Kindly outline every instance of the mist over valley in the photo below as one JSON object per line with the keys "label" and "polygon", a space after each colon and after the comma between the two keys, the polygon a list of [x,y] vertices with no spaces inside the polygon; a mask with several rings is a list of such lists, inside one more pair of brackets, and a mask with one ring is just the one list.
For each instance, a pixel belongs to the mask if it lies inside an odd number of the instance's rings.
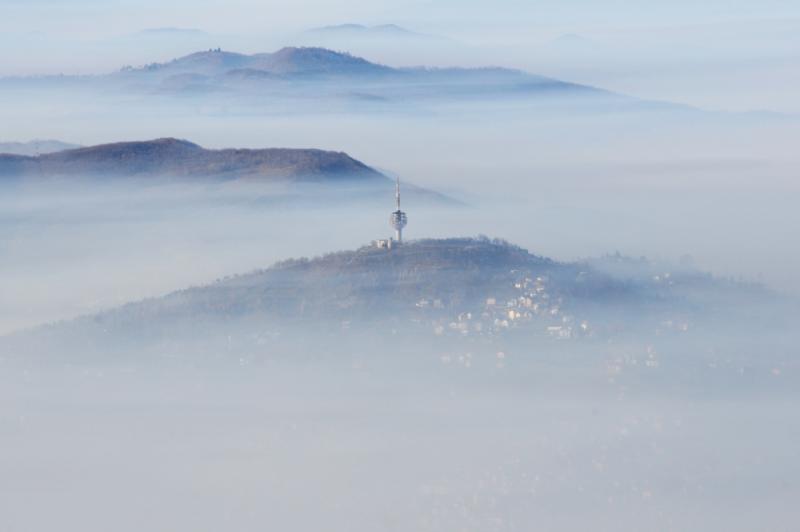
{"label": "mist over valley", "polygon": [[0,297],[0,528],[3,532],[366,531],[792,530],[799,518],[800,472],[798,399],[800,283],[798,184],[796,57],[799,10],[788,2],[656,3],[470,1],[293,3],[237,0],[219,6],[182,0],[102,3],[87,0],[47,3],[10,2],[0,27]]}

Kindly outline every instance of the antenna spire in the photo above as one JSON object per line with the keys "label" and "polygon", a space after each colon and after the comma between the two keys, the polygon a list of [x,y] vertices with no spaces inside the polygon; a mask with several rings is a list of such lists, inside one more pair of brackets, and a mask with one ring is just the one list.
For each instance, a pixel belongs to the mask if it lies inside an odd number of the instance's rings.
{"label": "antenna spire", "polygon": [[396,200],[397,210],[399,211],[401,210],[400,203],[400,184],[399,175],[396,179]]}

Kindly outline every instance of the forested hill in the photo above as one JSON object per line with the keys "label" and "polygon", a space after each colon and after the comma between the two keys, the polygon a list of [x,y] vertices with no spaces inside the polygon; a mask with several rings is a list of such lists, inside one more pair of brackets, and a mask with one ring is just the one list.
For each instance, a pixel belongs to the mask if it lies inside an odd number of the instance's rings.
{"label": "forested hill", "polygon": [[174,177],[186,179],[209,178],[220,180],[315,181],[348,180],[373,181],[389,181],[383,174],[343,153],[312,149],[229,149],[209,150],[188,141],[170,138],[156,140],[105,144],[33,156],[0,154],[0,178],[75,177],[98,176],[109,178],[122,176],[150,178],[155,177]]}
{"label": "forested hill", "polygon": [[187,338],[221,337],[244,340],[300,338],[311,330],[338,334],[402,328],[415,329],[421,334],[492,340],[512,334],[557,339],[610,338],[627,330],[650,334],[683,333],[705,322],[727,319],[740,309],[760,310],[752,301],[764,302],[768,294],[762,288],[721,281],[697,270],[677,269],[665,273],[663,265],[611,256],[602,260],[564,263],[538,256],[504,241],[482,237],[412,241],[388,250],[372,245],[310,259],[294,259],[280,262],[266,269],[219,280],[211,284],[178,291],[163,297],[141,301],[77,320],[35,330],[33,334],[41,338],[70,339],[85,345],[117,346],[132,341],[138,345]]}

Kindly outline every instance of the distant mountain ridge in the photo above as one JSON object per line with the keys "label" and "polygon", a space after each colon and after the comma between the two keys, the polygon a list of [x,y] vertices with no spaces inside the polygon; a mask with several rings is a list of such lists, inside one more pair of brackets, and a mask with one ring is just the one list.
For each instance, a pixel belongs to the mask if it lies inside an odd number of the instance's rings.
{"label": "distant mountain ridge", "polygon": [[80,145],[63,142],[58,140],[37,139],[26,142],[0,142],[0,154],[8,154],[32,156],[43,154],[53,153],[70,149],[80,148]]}
{"label": "distant mountain ridge", "polygon": [[181,35],[202,36],[208,36],[209,34],[201,29],[195,28],[167,27],[157,27],[153,28],[145,28],[136,33],[136,35],[145,36]]}
{"label": "distant mountain ridge", "polygon": [[258,53],[250,55],[216,49],[197,52],[162,63],[153,63],[138,68],[126,67],[111,76],[124,80],[151,81],[163,81],[191,75],[194,82],[202,81],[212,85],[220,85],[243,72],[249,73],[249,77],[274,82],[318,81],[331,80],[338,82],[378,82],[381,87],[411,87],[415,92],[424,89],[429,83],[432,91],[438,85],[474,86],[478,90],[490,89],[494,86],[502,86],[503,90],[516,89],[526,91],[543,89],[548,90],[557,89],[590,93],[606,94],[602,90],[528,73],[520,70],[494,66],[465,68],[461,67],[407,67],[397,68],[373,62],[346,52],[341,52],[319,47],[285,47],[273,53]]}
{"label": "distant mountain ridge", "polygon": [[326,109],[331,101],[348,101],[363,105],[365,101],[403,104],[413,100],[447,100],[494,97],[576,97],[611,104],[632,100],[598,89],[503,67],[464,68],[458,67],[391,67],[356,56],[319,47],[285,47],[273,53],[244,54],[214,49],[194,53],[163,63],[155,63],[136,68],[127,67],[120,71],[100,79],[100,83],[122,84],[122,88],[168,95],[242,95],[247,102],[265,102],[283,100],[301,100],[306,108],[316,104]]}
{"label": "distant mountain ridge", "polygon": [[272,53],[245,54],[214,48],[176,58],[170,61],[135,67],[127,66],[116,72],[98,76],[50,76],[0,79],[0,87],[81,91],[95,91],[101,100],[113,99],[110,95],[133,94],[150,98],[175,98],[193,105],[203,101],[246,112],[262,108],[284,113],[287,108],[305,113],[399,110],[451,104],[455,102],[495,104],[525,101],[556,113],[571,112],[602,113],[632,110],[643,111],[684,111],[686,107],[636,99],[597,88],[503,67],[391,67],[345,52],[315,46],[311,47],[286,47]]}
{"label": "distant mountain ridge", "polygon": [[440,37],[416,32],[395,24],[383,24],[370,26],[352,23],[324,26],[310,29],[305,32],[308,35],[326,38],[330,37],[337,38],[343,37],[348,38],[365,38],[380,39],[385,38],[414,39],[437,40],[442,38]]}
{"label": "distant mountain ridge", "polygon": [[209,150],[188,141],[171,138],[165,138],[148,141],[126,142],[100,145],[35,156],[0,155],[0,178],[11,178],[70,176],[97,176],[176,177],[191,178],[204,177],[226,180],[238,179],[308,181],[333,180],[389,181],[384,175],[343,153],[311,149],[233,149]]}
{"label": "distant mountain ridge", "polygon": [[193,53],[164,63],[155,63],[139,68],[127,68],[124,73],[144,73],[164,75],[172,75],[182,73],[192,73],[208,75],[222,75],[232,70],[249,69],[280,75],[321,75],[388,74],[395,70],[389,67],[370,62],[365,59],[348,54],[317,47],[285,47],[273,53],[260,53],[249,55],[215,49]]}

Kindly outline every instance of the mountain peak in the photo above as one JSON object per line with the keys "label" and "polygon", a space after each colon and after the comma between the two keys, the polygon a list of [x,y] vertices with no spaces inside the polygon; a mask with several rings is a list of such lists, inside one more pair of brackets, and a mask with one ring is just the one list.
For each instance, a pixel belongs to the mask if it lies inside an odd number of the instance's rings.
{"label": "mountain peak", "polygon": [[384,24],[382,25],[374,26],[372,29],[376,31],[384,31],[402,33],[406,34],[415,33],[402,27],[395,24]]}
{"label": "mountain peak", "polygon": [[368,73],[392,70],[387,67],[369,62],[365,59],[344,52],[340,52],[320,47],[284,47],[273,54],[262,54],[259,67],[274,73],[347,73],[364,72]]}
{"label": "mountain peak", "polygon": [[327,56],[338,57],[345,56],[352,57],[349,53],[339,52],[322,47],[310,46],[286,46],[273,53],[272,55],[277,57],[286,56]]}
{"label": "mountain peak", "polygon": [[203,151],[202,147],[189,141],[170,137],[165,137],[152,140],[140,141],[128,141],[98,145],[85,147],[67,151],[61,153],[72,154],[101,154],[105,156],[154,156],[158,154],[165,156],[174,155],[181,152],[192,152]]}

